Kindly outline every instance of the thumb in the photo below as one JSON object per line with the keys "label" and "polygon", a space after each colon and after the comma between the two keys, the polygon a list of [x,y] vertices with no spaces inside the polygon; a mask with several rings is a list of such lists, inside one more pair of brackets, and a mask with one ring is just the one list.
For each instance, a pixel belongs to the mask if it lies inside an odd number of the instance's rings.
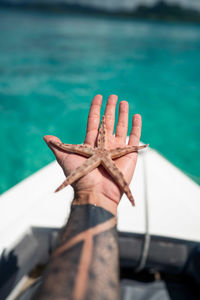
{"label": "thumb", "polygon": [[54,146],[51,142],[52,141],[59,142],[61,143],[60,139],[55,136],[49,135],[47,135],[43,137],[44,140],[49,148],[51,149],[55,156],[58,161],[62,161],[63,157],[67,154],[63,152]]}

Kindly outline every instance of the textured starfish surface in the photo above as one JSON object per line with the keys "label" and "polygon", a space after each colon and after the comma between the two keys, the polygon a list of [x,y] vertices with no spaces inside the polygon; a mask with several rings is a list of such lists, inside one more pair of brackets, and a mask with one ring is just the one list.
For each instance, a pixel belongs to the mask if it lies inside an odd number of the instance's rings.
{"label": "textured starfish surface", "polygon": [[93,147],[89,145],[85,144],[78,145],[76,144],[65,144],[51,140],[50,143],[57,148],[68,153],[73,153],[81,155],[88,158],[84,163],[71,172],[64,182],[57,188],[55,192],[59,191],[68,185],[76,181],[80,178],[87,174],[100,165],[102,165],[119,187],[121,191],[125,193],[129,199],[133,206],[135,205],[133,196],[130,189],[128,184],[125,179],[122,173],[113,161],[113,160],[121,157],[127,154],[132,152],[136,152],[147,147],[149,145],[135,146],[127,146],[113,149],[109,150],[107,146],[107,140],[105,120],[105,116],[103,116],[97,139],[97,147]]}

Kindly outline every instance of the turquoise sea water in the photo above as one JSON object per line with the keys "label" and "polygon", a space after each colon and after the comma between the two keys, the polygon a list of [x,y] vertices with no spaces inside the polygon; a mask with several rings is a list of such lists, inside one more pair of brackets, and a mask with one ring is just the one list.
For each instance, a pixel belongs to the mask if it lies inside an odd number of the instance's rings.
{"label": "turquoise sea water", "polygon": [[79,143],[83,142],[89,106],[94,94],[101,93],[104,97],[104,105],[109,94],[113,93],[118,94],[120,100],[127,99],[130,104],[130,113],[141,113],[143,118],[142,140],[158,151],[197,182],[200,183],[200,70],[200,25],[171,24],[155,22],[89,17],[81,15],[76,16],[17,11],[0,10],[0,139],[1,143],[0,168],[0,192],[4,191],[53,160],[53,156],[42,140],[42,136],[46,134],[53,134],[61,138],[63,142],[72,143]]}

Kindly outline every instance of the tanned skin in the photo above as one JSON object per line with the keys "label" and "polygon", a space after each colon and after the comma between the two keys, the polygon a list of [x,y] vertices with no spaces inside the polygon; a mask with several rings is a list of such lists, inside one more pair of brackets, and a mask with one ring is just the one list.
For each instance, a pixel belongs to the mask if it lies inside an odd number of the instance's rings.
{"label": "tanned skin", "polygon": [[[75,198],[72,203],[70,218],[63,232],[60,243],[57,249],[54,253],[46,270],[42,286],[39,293],[35,299],[42,300],[62,300],[66,299],[73,300],[117,300],[120,298],[119,287],[119,273],[118,247],[116,227],[116,219],[117,209],[122,193],[119,188],[104,169],[99,167],[83,177],[73,184],[75,192]],[[113,134],[115,119],[115,111],[117,100],[117,95],[111,95],[108,100],[105,111],[109,148],[112,149],[125,146],[128,126],[128,103],[125,101],[121,101],[119,107],[119,116],[115,136]],[[60,142],[59,138],[52,136],[45,136],[44,139],[54,153],[66,176],[83,163],[86,158],[73,154],[69,154],[58,149],[53,146],[50,141]],[[102,95],[97,95],[93,99],[89,113],[85,143],[94,147],[96,144],[100,120],[100,111],[102,100]],[[123,174],[129,184],[135,169],[137,158],[137,153],[136,152],[125,155],[114,161]],[[141,115],[135,114],[132,120],[132,128],[128,143],[131,146],[138,146],[141,132]]]}

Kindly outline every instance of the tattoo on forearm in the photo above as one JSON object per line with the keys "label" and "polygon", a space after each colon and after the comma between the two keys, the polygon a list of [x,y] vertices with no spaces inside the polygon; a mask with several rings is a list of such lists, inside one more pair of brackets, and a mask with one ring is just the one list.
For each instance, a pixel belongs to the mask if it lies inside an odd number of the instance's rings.
{"label": "tattoo on forearm", "polygon": [[118,248],[116,226],[116,218],[109,212],[102,208],[87,203],[87,205],[76,205],[72,206],[71,216],[62,236],[61,244],[53,255],[51,262],[46,272],[46,277],[39,295],[37,299],[42,300],[47,299],[62,300],[66,299],[75,300],[106,300],[119,299],[118,264]]}

